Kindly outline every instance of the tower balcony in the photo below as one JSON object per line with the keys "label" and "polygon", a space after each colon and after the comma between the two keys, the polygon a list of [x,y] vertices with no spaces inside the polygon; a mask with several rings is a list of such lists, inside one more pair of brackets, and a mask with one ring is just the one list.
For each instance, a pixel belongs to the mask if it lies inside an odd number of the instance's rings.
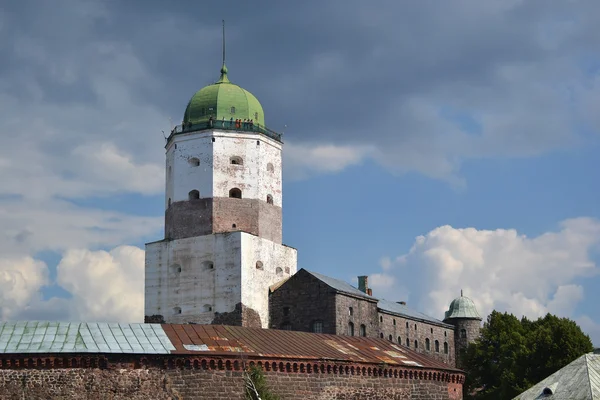
{"label": "tower balcony", "polygon": [[242,132],[246,133],[251,132],[263,134],[272,139],[282,143],[282,134],[269,129],[265,126],[256,123],[223,119],[219,120],[212,120],[198,122],[194,124],[190,123],[178,125],[173,128],[167,140],[167,144],[175,135],[206,130],[213,130],[213,129],[237,132]]}

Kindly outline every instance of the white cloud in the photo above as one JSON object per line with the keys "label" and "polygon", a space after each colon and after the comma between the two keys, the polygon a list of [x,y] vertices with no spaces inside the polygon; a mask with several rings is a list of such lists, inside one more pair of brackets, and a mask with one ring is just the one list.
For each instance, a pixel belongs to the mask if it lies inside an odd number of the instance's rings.
{"label": "white cloud", "polygon": [[[411,292],[417,296],[410,301],[417,307],[433,316],[441,318],[450,301],[463,290],[465,295],[473,299],[483,317],[495,309],[535,318],[549,312],[562,316],[574,318],[575,310],[584,297],[583,287],[576,281],[598,275],[598,268],[590,254],[600,243],[600,221],[589,218],[579,218],[562,221],[560,231],[546,233],[530,238],[511,229],[479,230],[472,228],[457,229],[450,226],[439,227],[425,235],[417,237],[409,252],[396,258],[391,268],[384,269],[385,273],[395,275],[400,282],[403,275],[410,274],[416,286]],[[385,297],[393,296],[397,290],[381,285],[378,293]]]}
{"label": "white cloud", "polygon": [[[119,246],[110,251],[67,250],[58,265],[56,281],[50,281],[48,267],[42,262],[29,257],[13,260],[0,260],[0,317],[5,320],[30,319],[86,321],[135,322],[142,322],[144,309],[144,251],[134,246]],[[39,293],[40,288],[46,285],[57,285],[72,295],[68,298],[58,298],[42,299]]]}

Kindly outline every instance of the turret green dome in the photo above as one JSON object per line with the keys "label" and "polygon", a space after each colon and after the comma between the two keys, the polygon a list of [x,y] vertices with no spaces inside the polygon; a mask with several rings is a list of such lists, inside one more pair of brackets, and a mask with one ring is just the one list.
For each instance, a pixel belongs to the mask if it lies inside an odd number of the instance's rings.
{"label": "turret green dome", "polygon": [[196,92],[188,103],[183,120],[184,124],[196,124],[208,121],[211,115],[216,120],[245,119],[252,120],[255,125],[265,126],[263,109],[261,105],[254,95],[242,88],[230,82],[227,75],[228,73],[227,67],[223,64],[221,71],[221,78],[215,83],[205,87]]}
{"label": "turret green dome", "polygon": [[455,318],[476,319],[480,320],[482,319],[477,310],[473,301],[469,298],[463,296],[461,290],[461,296],[454,299],[451,303],[449,309],[445,312],[445,316],[444,321]]}

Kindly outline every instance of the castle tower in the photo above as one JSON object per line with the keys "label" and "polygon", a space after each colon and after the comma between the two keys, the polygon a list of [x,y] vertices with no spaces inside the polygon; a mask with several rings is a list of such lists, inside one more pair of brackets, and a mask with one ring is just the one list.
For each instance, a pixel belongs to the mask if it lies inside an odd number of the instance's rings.
{"label": "castle tower", "polygon": [[196,92],[187,105],[182,125],[174,128],[167,140],[166,154],[165,239],[146,244],[145,322],[188,323],[239,325],[249,327],[268,327],[268,287],[294,274],[297,268],[297,254],[295,249],[282,245],[282,144],[281,135],[266,128],[262,106],[252,94],[229,81],[227,68],[223,60],[220,80]]}
{"label": "castle tower", "polygon": [[461,289],[461,296],[454,299],[451,303],[448,310],[445,314],[444,322],[455,326],[454,332],[455,356],[457,367],[460,367],[460,354],[465,350],[468,345],[480,336],[481,321],[482,319],[477,310],[473,301],[469,298],[464,296]]}

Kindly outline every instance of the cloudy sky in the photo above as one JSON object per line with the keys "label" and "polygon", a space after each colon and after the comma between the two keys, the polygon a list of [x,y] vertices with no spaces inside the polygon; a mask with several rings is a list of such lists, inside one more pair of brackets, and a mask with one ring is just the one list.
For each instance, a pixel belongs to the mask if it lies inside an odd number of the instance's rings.
{"label": "cloudy sky", "polygon": [[540,0],[366,1],[344,0],[288,2],[99,1],[83,0],[30,1],[1,1],[0,7],[0,318],[105,321],[141,321],[143,317],[143,243],[163,238],[164,140],[161,132],[180,122],[188,99],[199,89],[219,78],[221,19],[227,20],[229,78],[258,96],[265,110],[268,126],[284,133],[284,242],[299,250],[299,266],[355,283],[356,275],[370,274],[374,295],[400,301],[438,318],[461,289],[474,300],[483,316],[496,309],[534,318],[548,312],[575,319],[599,346],[600,324],[598,264],[600,260],[600,56],[600,32],[597,28],[598,0]]}

